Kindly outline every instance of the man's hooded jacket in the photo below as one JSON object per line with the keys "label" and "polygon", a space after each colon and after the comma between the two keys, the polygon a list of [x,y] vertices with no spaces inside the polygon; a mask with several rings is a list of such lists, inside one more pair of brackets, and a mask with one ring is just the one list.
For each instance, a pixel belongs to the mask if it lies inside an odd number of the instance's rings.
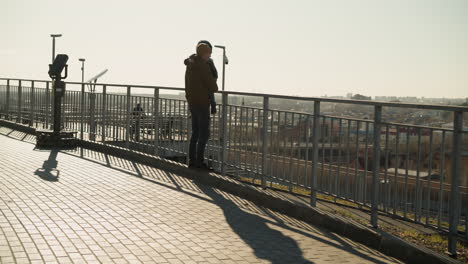
{"label": "man's hooded jacket", "polygon": [[203,105],[210,106],[209,96],[209,92],[213,93],[218,91],[216,81],[207,62],[203,60],[200,56],[194,54],[184,61],[186,65],[185,82],[185,88],[186,98],[190,106],[191,105]]}

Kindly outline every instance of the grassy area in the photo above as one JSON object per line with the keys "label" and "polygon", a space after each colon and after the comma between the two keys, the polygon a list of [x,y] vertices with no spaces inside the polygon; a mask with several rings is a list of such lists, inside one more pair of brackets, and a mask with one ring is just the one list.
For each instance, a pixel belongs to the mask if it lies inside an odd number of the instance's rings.
{"label": "grassy area", "polygon": [[[413,243],[417,245],[425,247],[444,255],[446,254],[448,242],[446,233],[430,234],[423,234],[413,230],[403,229],[393,225],[380,224],[379,229]],[[317,198],[323,200],[353,208],[359,208],[359,206],[355,203],[337,198],[329,195],[321,194],[317,194]],[[369,221],[355,215],[345,208],[329,211],[331,212],[365,225],[369,224]],[[458,259],[464,263],[468,263],[468,244],[459,241],[457,245],[458,253]],[[292,192],[300,195],[309,196],[311,191],[303,188],[293,187]],[[274,182],[271,186],[272,188],[284,191],[289,191],[289,187],[281,184],[275,184]],[[243,177],[239,179],[242,181],[260,185],[261,181],[259,179],[245,178]],[[440,226],[448,227],[448,222],[442,221]],[[414,220],[414,214],[408,213],[407,217]],[[430,224],[437,224],[436,219],[430,219]],[[460,226],[458,230],[464,231],[464,227]]]}
{"label": "grassy area", "polygon": [[[401,231],[399,230],[391,230],[395,228],[389,227],[381,227],[382,230],[391,233],[400,237],[415,244],[422,246],[443,254],[446,252],[448,243],[446,235],[436,234],[423,234],[410,230]],[[466,243],[459,242],[457,243],[458,255],[457,259],[464,263],[468,263],[468,247]]]}
{"label": "grassy area", "polygon": [[[418,232],[414,230],[402,229],[397,226],[384,224],[379,224],[379,229],[385,232],[389,233],[412,243],[417,245],[422,246],[444,255],[446,254],[448,242],[447,239],[447,235],[443,234],[423,234]],[[468,245],[460,241],[457,243],[458,255],[457,259],[464,263],[468,263]],[[340,209],[335,212],[344,217],[351,219],[364,225],[368,225],[368,222],[352,214],[348,210]]]}

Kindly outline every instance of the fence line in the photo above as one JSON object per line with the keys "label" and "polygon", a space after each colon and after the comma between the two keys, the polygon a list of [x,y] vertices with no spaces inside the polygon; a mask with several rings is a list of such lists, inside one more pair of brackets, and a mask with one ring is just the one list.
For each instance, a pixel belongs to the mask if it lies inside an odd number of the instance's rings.
{"label": "fence line", "polygon": [[[212,115],[210,126],[211,136],[207,145],[206,159],[214,169],[220,173],[245,178],[266,187],[281,186],[294,193],[310,194],[312,206],[316,206],[317,192],[371,208],[371,225],[378,227],[378,210],[450,232],[449,251],[453,252],[459,231],[467,233],[467,210],[460,210],[468,207],[468,187],[461,184],[461,167],[463,136],[463,114],[468,108],[463,107],[386,103],[377,102],[295,97],[233,92],[224,92],[216,114]],[[160,91],[165,89],[183,91],[182,89],[168,87],[97,84],[95,92],[85,92],[85,84],[70,82],[64,96],[62,112],[62,128],[78,132],[80,139],[99,142],[181,161],[187,162],[190,125],[188,106],[185,100],[160,97]],[[0,118],[38,128],[50,128],[52,117],[50,104],[53,93],[49,82],[34,80],[5,79],[0,88]],[[450,111],[454,113],[454,129],[387,122],[382,121],[383,107],[417,108]],[[374,108],[373,119],[341,117],[320,114],[321,103],[328,102],[370,106]],[[275,109],[271,107],[271,99],[312,101],[313,113]],[[228,103],[236,95],[261,97],[263,108]],[[137,89],[154,89],[154,94],[146,96],[132,95]],[[125,88],[125,93],[110,93],[117,88]]]}

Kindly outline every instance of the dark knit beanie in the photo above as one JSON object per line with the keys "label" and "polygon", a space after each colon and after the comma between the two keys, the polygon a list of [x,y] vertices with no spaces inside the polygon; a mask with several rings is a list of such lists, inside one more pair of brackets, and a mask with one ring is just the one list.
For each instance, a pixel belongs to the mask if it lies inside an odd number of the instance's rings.
{"label": "dark knit beanie", "polygon": [[211,54],[212,52],[211,47],[204,43],[201,43],[197,45],[196,51],[197,55],[202,56],[208,53]]}
{"label": "dark knit beanie", "polygon": [[197,47],[199,44],[206,44],[211,48],[209,49],[213,49],[213,48],[210,42],[206,40],[201,40],[197,43]]}

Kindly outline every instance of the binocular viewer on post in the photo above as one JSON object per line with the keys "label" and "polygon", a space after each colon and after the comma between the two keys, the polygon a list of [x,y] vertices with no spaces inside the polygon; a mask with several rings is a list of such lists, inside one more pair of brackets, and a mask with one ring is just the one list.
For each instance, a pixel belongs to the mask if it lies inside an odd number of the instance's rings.
{"label": "binocular viewer on post", "polygon": [[[76,132],[72,131],[62,131],[61,114],[62,110],[62,98],[65,93],[66,83],[61,79],[66,79],[68,74],[68,64],[67,66],[68,56],[65,54],[58,54],[51,65],[50,63],[48,73],[51,79],[53,79],[52,86],[53,84],[53,130],[46,129],[40,130],[36,130],[37,136],[37,142],[36,146],[41,147],[76,147]],[[62,77],[62,72],[65,68],[65,73]]]}
{"label": "binocular viewer on post", "polygon": [[[58,54],[54,60],[52,64],[49,64],[49,69],[48,73],[50,77],[51,78],[55,80],[65,79],[67,78],[68,70],[68,65],[66,64],[68,60],[68,56],[65,54]],[[61,72],[65,69],[65,76],[61,76]]]}
{"label": "binocular viewer on post", "polygon": [[[65,54],[58,54],[54,60],[53,62],[54,63],[49,65],[49,71],[48,73],[50,77],[54,80],[53,85],[54,91],[57,96],[61,97],[64,95],[65,91],[65,83],[60,80],[67,78],[68,72],[68,64],[67,66],[68,56]],[[65,68],[65,75],[61,76],[62,72]]]}

